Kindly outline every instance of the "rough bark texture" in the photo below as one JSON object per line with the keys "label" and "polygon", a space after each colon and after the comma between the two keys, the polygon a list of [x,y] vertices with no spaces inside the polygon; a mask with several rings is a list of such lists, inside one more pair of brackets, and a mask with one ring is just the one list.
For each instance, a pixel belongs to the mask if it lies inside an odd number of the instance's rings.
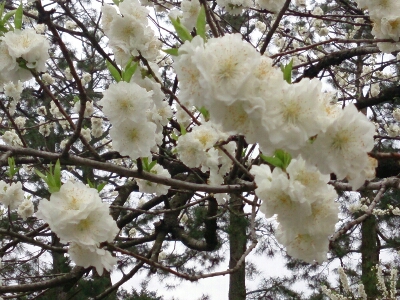
{"label": "rough bark texture", "polygon": [[[243,204],[240,198],[232,194],[231,196],[229,230],[230,254],[229,268],[232,268],[236,266],[237,262],[241,257],[245,251],[247,238],[246,235],[247,220],[243,215]],[[243,263],[237,272],[230,274],[229,291],[229,300],[246,300],[245,269],[245,261]]]}
{"label": "rough bark texture", "polygon": [[376,220],[375,216],[371,215],[363,221],[361,229],[362,233],[362,242],[361,246],[362,262],[362,275],[361,280],[364,285],[366,293],[369,299],[377,299],[379,295],[379,291],[377,289],[377,283],[376,270],[372,268],[379,263],[379,253],[377,239],[376,224]]}

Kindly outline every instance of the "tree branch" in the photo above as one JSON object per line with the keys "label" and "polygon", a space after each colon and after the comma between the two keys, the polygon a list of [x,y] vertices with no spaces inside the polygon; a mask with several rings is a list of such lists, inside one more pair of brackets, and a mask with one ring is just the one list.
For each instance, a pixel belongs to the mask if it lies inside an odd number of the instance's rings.
{"label": "tree branch", "polygon": [[28,292],[38,291],[50,288],[62,286],[72,281],[72,282],[82,277],[85,272],[91,268],[86,268],[75,266],[71,271],[71,272],[65,275],[56,277],[56,278],[40,282],[28,284],[22,284],[10,286],[0,286],[0,293],[23,292]]}

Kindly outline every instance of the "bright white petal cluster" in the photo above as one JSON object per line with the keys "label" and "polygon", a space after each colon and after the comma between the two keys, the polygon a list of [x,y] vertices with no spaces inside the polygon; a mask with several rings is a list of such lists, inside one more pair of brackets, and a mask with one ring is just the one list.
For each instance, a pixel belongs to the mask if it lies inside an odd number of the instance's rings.
{"label": "bright white petal cluster", "polygon": [[116,263],[117,263],[118,259],[112,256],[110,252],[100,248],[92,246],[83,246],[77,243],[71,243],[68,252],[71,258],[75,263],[75,264],[86,268],[90,266],[95,266],[97,273],[101,276],[103,273],[104,268],[109,272]]}
{"label": "bright white petal cluster", "polygon": [[[247,96],[244,87],[248,82],[259,60],[260,56],[250,44],[243,41],[240,34],[230,34],[220,38],[210,39],[205,45],[204,50],[197,54],[193,59],[201,74],[199,80],[202,88],[208,91],[206,95],[203,95],[203,105],[207,104],[207,101],[216,100],[226,102],[228,105],[239,99],[242,99]],[[207,96],[212,98],[209,100]]]}
{"label": "bright white petal cluster", "polygon": [[186,165],[191,168],[200,167],[207,161],[207,151],[214,146],[217,141],[219,140],[220,136],[219,132],[208,122],[198,126],[194,127],[191,132],[189,132],[184,135],[180,136],[176,150],[178,154],[181,161]]}
{"label": "bright white petal cluster", "polygon": [[309,263],[316,261],[319,263],[326,261],[326,257],[329,247],[329,241],[327,236],[312,236],[308,234],[304,234],[292,232],[289,232],[283,228],[278,227],[276,235],[278,242],[286,246],[287,253],[291,256]]}
{"label": "bright white petal cluster", "polygon": [[113,141],[113,147],[123,155],[127,155],[134,159],[141,157],[147,157],[151,155],[150,151],[152,147],[156,145],[156,134],[155,136],[156,129],[156,125],[152,122],[147,122],[139,123],[132,121],[125,121],[125,122],[115,125],[110,129],[110,135]]}
{"label": "bright white petal cluster", "polygon": [[21,182],[13,183],[10,185],[3,181],[0,181],[0,201],[4,206],[9,207],[11,211],[12,210],[17,209],[20,204],[24,201],[24,193],[22,189],[22,185]]}
{"label": "bright white petal cluster", "polygon": [[[189,132],[179,137],[177,146],[175,149],[181,161],[190,168],[200,168],[204,172],[210,171],[209,184],[223,184],[223,177],[230,169],[232,165],[232,161],[228,157],[220,148],[214,148],[214,146],[218,141],[222,141],[226,139],[227,135],[222,133],[217,127],[209,122],[206,122],[201,125],[194,127],[191,132]],[[231,142],[223,146],[230,154],[234,155],[236,144],[237,143]]]}
{"label": "bright white petal cluster", "polygon": [[26,81],[33,77],[29,70],[20,67],[18,62],[25,62],[25,66],[38,72],[45,72],[46,68],[45,64],[49,56],[48,52],[50,45],[46,38],[42,35],[36,33],[34,29],[29,28],[27,29],[10,31],[4,34],[4,36],[0,38],[0,81],[12,81],[17,84],[18,80]]}
{"label": "bright white petal cluster", "polygon": [[191,42],[186,41],[179,49],[179,57],[176,58],[174,64],[174,68],[179,79],[180,83],[180,91],[179,95],[183,103],[188,103],[192,105],[196,105],[193,103],[202,103],[203,99],[203,90],[200,84],[199,77],[200,79],[200,71],[197,67],[196,63],[193,58],[204,51],[204,40],[199,36],[195,36]]}
{"label": "bright white petal cluster", "polygon": [[249,0],[217,0],[217,4],[222,7],[224,7],[226,11],[232,15],[240,15],[244,9],[251,7],[253,4],[253,2]]}
{"label": "bright white petal cluster", "polygon": [[182,17],[181,22],[184,26],[190,30],[191,29],[196,26],[197,18],[200,11],[200,2],[196,0],[183,0],[181,3]]}
{"label": "bright white petal cluster", "polygon": [[115,222],[110,215],[108,204],[102,202],[97,190],[86,186],[80,182],[75,182],[69,181],[62,185],[59,191],[52,194],[49,201],[43,200],[39,203],[37,215],[48,223],[50,227],[58,236],[62,242],[76,242],[85,245],[97,245],[103,242],[113,240],[119,230]]}
{"label": "bright white petal cluster", "polygon": [[[136,179],[137,183],[139,187],[139,191],[143,193],[155,194],[159,196],[160,195],[164,195],[168,193],[169,188],[170,187],[165,185],[156,183],[146,180],[140,179]],[[150,171],[150,173],[168,178],[172,178],[168,171],[158,164],[156,164]]]}
{"label": "bright white petal cluster", "polygon": [[[206,44],[198,35],[190,42],[186,41],[179,50],[179,55],[175,60],[174,67],[180,80],[180,99],[182,103],[197,107],[204,107],[210,111],[210,121],[220,126],[221,130],[229,134],[243,134],[248,143],[258,143],[263,154],[272,155],[277,148],[296,154],[301,154],[307,160],[317,166],[320,171],[325,174],[335,173],[340,179],[347,178],[355,189],[359,188],[370,175],[367,152],[373,148],[374,126],[364,115],[358,112],[354,105],[350,105],[343,110],[331,102],[332,98],[330,94],[321,92],[322,84],[316,79],[304,79],[296,84],[289,84],[283,79],[282,72],[273,67],[272,60],[260,54],[241,38],[240,34],[233,34],[218,38],[209,39]],[[200,165],[204,154],[190,136],[182,137],[177,149],[183,159],[190,166],[195,167]]]}
{"label": "bright white petal cluster", "polygon": [[285,0],[256,0],[256,3],[260,8],[265,9],[274,13],[275,13],[279,12],[282,8],[285,2]]}
{"label": "bright white petal cluster", "polygon": [[260,143],[262,150],[267,153],[271,153],[276,149],[296,150],[303,146],[309,138],[319,133],[325,127],[324,112],[324,107],[322,101],[320,101],[322,84],[319,80],[315,79],[311,80],[305,79],[297,84],[291,85],[285,83],[285,81],[277,92],[275,87],[275,93],[267,98],[266,104],[267,108],[262,120],[265,127],[268,128],[269,135],[269,139],[263,139]]}
{"label": "bright white petal cluster", "polygon": [[[73,246],[73,256],[77,257],[89,255],[90,252],[97,253],[103,253],[103,258],[97,257],[93,257],[97,264],[90,261],[89,265],[93,265],[97,267],[102,266],[108,270],[111,270],[109,254],[104,254],[102,249],[97,249],[102,242],[111,242],[118,233],[119,230],[115,222],[109,213],[109,208],[108,204],[102,202],[97,190],[86,186],[82,183],[69,181],[61,186],[60,190],[52,194],[49,201],[44,199],[40,201],[37,212],[37,216],[47,222],[53,232],[57,234],[61,242],[71,242]],[[83,260],[74,261],[79,265],[83,265]],[[99,264],[104,258],[104,263]]]}
{"label": "bright white petal cluster", "polygon": [[31,200],[26,198],[18,207],[17,214],[22,217],[24,221],[29,217],[33,215],[34,211],[34,207],[32,202]]}
{"label": "bright white petal cluster", "polygon": [[123,16],[118,14],[115,8],[109,5],[103,6],[102,11],[103,12],[102,25],[105,32],[110,41],[109,45],[112,49],[115,55],[116,61],[124,67],[132,56],[138,56],[140,51],[141,55],[150,61],[154,61],[158,55],[161,47],[161,44],[154,34],[153,30],[148,25],[147,16],[149,11],[136,0],[125,0],[119,4],[119,9]]}
{"label": "bright white petal cluster", "polygon": [[107,90],[103,93],[105,97],[98,103],[103,106],[103,111],[110,120],[113,125],[110,131],[110,135],[113,140],[113,147],[123,155],[127,155],[134,159],[141,157],[147,157],[151,155],[150,151],[157,143],[158,136],[156,135],[157,127],[153,120],[148,120],[146,113],[150,108],[156,106],[152,97],[153,93],[146,90],[134,82],[129,83],[121,81],[119,83],[111,84]]}
{"label": "bright white petal cluster", "polygon": [[[356,0],[361,9],[368,9],[371,20],[374,25],[372,30],[372,34],[378,39],[392,39],[397,42],[399,41],[400,37],[400,17],[397,15],[400,10],[400,2],[396,0]],[[390,53],[394,51],[398,51],[400,48],[400,43],[377,43],[380,50],[386,53]]]}
{"label": "bright white petal cluster", "polygon": [[277,221],[280,222],[277,237],[278,241],[287,247],[288,254],[294,257],[309,262],[315,260],[319,262],[326,260],[326,254],[328,250],[328,236],[334,232],[334,227],[338,219],[338,205],[333,201],[337,198],[337,194],[333,187],[327,184],[329,180],[329,175],[324,175],[319,172],[317,168],[308,164],[303,158],[299,157],[297,159],[293,159],[285,172],[279,168],[275,168],[272,173],[268,165],[253,166],[251,172],[255,177],[255,181],[257,185],[256,194],[263,201],[260,209],[267,217],[271,217],[277,214]]}
{"label": "bright white petal cluster", "polygon": [[149,107],[151,100],[152,92],[147,92],[145,89],[134,83],[128,83],[121,80],[119,83],[111,84],[107,90],[103,92],[103,98],[99,103],[102,107],[103,112],[107,115],[113,125],[119,124],[127,120],[134,121],[138,123],[146,121],[146,116],[143,112],[150,108]]}
{"label": "bright white petal cluster", "polygon": [[12,146],[21,146],[23,145],[21,140],[17,134],[14,130],[10,131],[6,131],[1,137],[5,144]]}
{"label": "bright white petal cluster", "polygon": [[374,143],[373,137],[375,132],[375,128],[365,115],[358,111],[354,105],[350,104],[343,109],[338,117],[328,127],[325,132],[319,134],[311,146],[307,149],[308,159],[316,164],[321,171],[326,174],[335,173],[339,179],[347,178],[354,189],[357,189],[364,183],[365,179],[363,171],[369,167],[369,160],[366,153],[372,150]]}
{"label": "bright white petal cluster", "polygon": [[23,86],[22,82],[18,80],[17,84],[11,81],[4,84],[4,94],[8,97],[12,98],[16,101],[19,101],[21,97],[21,94],[23,90]]}

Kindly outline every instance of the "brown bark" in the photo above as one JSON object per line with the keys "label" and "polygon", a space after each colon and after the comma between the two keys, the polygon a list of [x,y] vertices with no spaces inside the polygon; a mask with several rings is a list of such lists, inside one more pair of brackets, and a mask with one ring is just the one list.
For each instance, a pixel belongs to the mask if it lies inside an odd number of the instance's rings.
{"label": "brown bark", "polygon": [[[243,214],[243,204],[240,198],[237,195],[231,194],[229,230],[230,256],[229,267],[230,269],[234,268],[245,251],[246,247],[247,237],[246,235],[247,221]],[[229,300],[246,300],[245,268],[245,262],[244,260],[238,271],[230,274],[229,289]]]}

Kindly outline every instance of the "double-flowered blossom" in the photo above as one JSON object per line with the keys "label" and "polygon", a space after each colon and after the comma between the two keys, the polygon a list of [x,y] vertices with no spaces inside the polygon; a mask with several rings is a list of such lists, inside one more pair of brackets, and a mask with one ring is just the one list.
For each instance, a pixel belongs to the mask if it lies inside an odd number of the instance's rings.
{"label": "double-flowered blossom", "polygon": [[354,189],[357,189],[364,183],[365,179],[363,171],[369,167],[369,159],[365,152],[371,151],[374,145],[374,138],[375,128],[365,115],[358,111],[354,105],[350,104],[343,109],[337,117],[327,128],[325,132],[319,133],[312,145],[307,149],[308,159],[316,164],[321,172],[326,174],[335,173],[339,179],[347,178]]}
{"label": "double-flowered blossom", "polygon": [[[175,59],[174,66],[180,80],[180,101],[196,107],[204,107],[210,111],[210,121],[218,125],[223,132],[230,134],[239,134],[244,135],[248,143],[258,143],[262,152],[270,156],[277,148],[302,156],[316,166],[324,174],[334,173],[341,179],[346,178],[356,190],[367,180],[371,178],[369,161],[367,153],[373,146],[374,127],[367,117],[359,112],[352,104],[343,109],[331,103],[331,94],[321,92],[322,84],[316,79],[305,79],[295,84],[289,84],[283,78],[282,73],[272,66],[272,60],[260,54],[237,34],[230,34],[222,37],[209,39],[207,43],[197,36],[180,47],[178,52],[179,56]],[[205,155],[190,137],[183,137],[178,146],[178,152],[185,149],[181,155],[188,165],[193,167],[198,166]]]}
{"label": "double-flowered blossom", "polygon": [[119,124],[125,121],[130,121],[141,122],[146,121],[146,116],[143,112],[149,109],[153,92],[147,92],[145,89],[134,83],[130,83],[122,81],[115,84],[111,84],[108,89],[103,92],[103,97],[99,104],[103,106],[102,110],[113,125]]}
{"label": "double-flowered blossom", "polygon": [[3,181],[0,181],[0,203],[7,207],[9,207],[11,211],[12,210],[17,209],[20,204],[24,201],[24,193],[22,189],[22,185],[21,182],[13,183],[10,185]]}
{"label": "double-flowered blossom", "polygon": [[[254,166],[252,170],[258,187],[256,193],[263,201],[261,209],[269,218],[277,213],[280,226],[291,234],[279,234],[279,240],[286,245],[290,254],[308,261],[322,261],[328,250],[328,237],[334,230],[334,226],[337,220],[338,207],[333,200],[337,197],[335,190],[327,184],[330,173],[335,173],[341,179],[347,179],[355,190],[367,180],[373,178],[373,164],[366,153],[373,148],[374,125],[351,104],[343,110],[331,102],[332,98],[330,94],[321,92],[321,83],[317,80],[304,79],[300,83],[292,85],[283,80],[281,72],[272,66],[272,60],[260,55],[237,35],[226,35],[221,38],[211,39],[205,44],[200,37],[196,37],[190,42],[186,42],[179,50],[179,55],[175,60],[174,67],[180,79],[180,98],[183,103],[198,107],[204,107],[210,110],[210,121],[218,124],[223,131],[232,134],[243,134],[249,143],[259,143],[261,150],[268,155],[280,148],[295,154],[302,154],[308,162],[301,158],[293,161],[286,171],[276,168],[272,171],[266,166]],[[211,168],[203,168],[216,162],[213,149],[205,147],[189,132],[178,140],[177,152],[183,163],[190,167],[201,167],[204,172],[210,170],[210,184],[223,184],[223,178]],[[193,128],[191,132],[195,132],[204,125]],[[315,249],[312,255],[309,249]]]}
{"label": "double-flowered blossom", "polygon": [[[141,179],[136,179],[137,183],[139,187],[139,191],[144,193],[153,194],[153,193],[159,196],[164,195],[168,193],[169,186],[152,182],[147,180]],[[158,164],[156,164],[150,171],[150,173],[162,176],[166,178],[171,178],[171,176],[168,171]]]}
{"label": "double-flowered blossom", "polygon": [[68,250],[68,253],[75,264],[86,268],[90,266],[95,266],[97,273],[101,276],[103,273],[104,268],[109,272],[117,262],[117,258],[112,256],[110,252],[98,247],[92,246],[83,246],[78,243],[71,243]]}
{"label": "double-flowered blossom", "polygon": [[181,161],[188,166],[193,168],[200,167],[207,161],[208,155],[208,150],[213,147],[220,137],[219,132],[208,122],[198,126],[194,127],[192,131],[187,133],[179,138],[178,143],[176,150],[178,154]]}
{"label": "double-flowered blossom", "polygon": [[196,0],[183,0],[181,3],[182,17],[181,22],[186,28],[191,29],[196,25],[198,15],[200,11],[200,2]]}
{"label": "double-flowered blossom", "polygon": [[199,70],[201,75],[198,79],[202,88],[208,92],[203,99],[209,101],[207,96],[211,97],[214,101],[216,100],[224,102],[228,105],[238,100],[242,99],[246,96],[244,87],[249,81],[252,75],[254,69],[259,61],[260,56],[250,44],[243,42],[240,34],[230,34],[221,38],[211,39],[205,44],[204,51],[197,53],[193,60]]}
{"label": "double-flowered blossom", "polygon": [[256,0],[256,3],[260,8],[268,10],[275,13],[279,12],[282,8],[285,3],[285,0]]}
{"label": "double-flowered blossom", "polygon": [[18,215],[22,217],[23,221],[24,220],[33,215],[34,211],[34,207],[32,201],[29,199],[24,197],[24,193],[21,182],[19,182],[8,184],[4,181],[0,181],[0,203],[2,204],[10,210],[17,210]]}
{"label": "double-flowered blossom", "polygon": [[103,6],[102,11],[104,16],[102,19],[102,26],[108,38],[110,39],[109,44],[115,55],[116,61],[121,65],[125,66],[132,56],[138,56],[140,54],[150,61],[154,61],[157,57],[162,43],[156,38],[153,31],[150,26],[148,26],[147,16],[149,11],[136,0],[126,0],[119,3],[119,9],[122,15],[119,15],[114,7],[107,5]]}
{"label": "double-flowered blossom", "polygon": [[[241,34],[227,34],[222,37],[205,40],[199,35],[181,45],[174,60],[173,67],[179,79],[179,99],[181,104],[189,108],[206,109],[210,114],[201,125],[190,126],[190,122],[180,117],[181,112],[177,109],[176,117],[183,129],[175,148],[178,157],[187,166],[208,173],[208,184],[223,185],[225,176],[233,164],[221,147],[231,154],[235,152],[235,142],[225,143],[230,135],[243,135],[247,143],[258,144],[260,151],[269,156],[279,148],[298,156],[285,169],[277,168],[271,170],[267,165],[253,166],[251,170],[257,185],[256,194],[262,201],[260,209],[268,218],[277,215],[278,223],[277,240],[286,246],[289,254],[309,262],[325,260],[328,249],[328,237],[333,233],[338,217],[337,192],[329,185],[330,173],[335,173],[339,179],[347,179],[354,189],[358,188],[368,179],[372,179],[376,161],[372,161],[366,153],[372,149],[375,130],[371,122],[351,104],[343,109],[333,103],[330,93],[322,93],[321,81],[305,79],[295,84],[288,83],[269,57],[260,55],[255,48],[242,40]],[[133,159],[151,156],[151,152],[161,140],[161,129],[169,123],[172,113],[157,82],[137,71],[129,82],[121,82],[110,85],[99,104],[103,106],[103,112],[112,124],[110,134],[115,149]],[[109,37],[116,61],[123,66],[134,56],[141,55],[148,59],[155,75],[159,69],[150,62],[159,54],[152,30],[147,25],[148,11],[135,0],[125,0],[119,4],[120,15],[112,6],[104,6],[102,25],[105,32]],[[184,0],[182,4],[182,21],[191,29],[195,24],[195,17],[200,7],[198,2]],[[138,179],[140,191],[148,193],[166,194],[169,187]],[[390,28],[395,22],[389,14],[380,24],[382,32],[396,40],[398,34],[396,28]],[[284,1],[258,0],[258,6],[276,13],[282,8]],[[245,1],[219,1],[218,5],[229,7],[232,13],[238,12],[247,5]],[[155,165],[152,170],[155,174],[170,178],[168,172],[159,165]],[[220,195],[216,198],[221,205],[224,201],[225,195]],[[319,9],[312,13],[320,16],[324,12]]]}
{"label": "double-flowered blossom", "polygon": [[156,145],[156,133],[157,125],[153,122],[148,120],[146,113],[152,103],[152,98],[153,93],[147,91],[134,82],[128,83],[122,81],[112,85],[103,93],[104,98],[98,103],[103,106],[103,111],[110,120],[113,125],[110,131],[110,135],[113,140],[113,147],[123,155],[127,155],[134,159],[141,157],[146,157],[150,156],[150,149]]}
{"label": "double-flowered blossom", "polygon": [[[400,10],[400,2],[396,0],[356,0],[360,8],[364,9],[368,9],[369,14],[372,21],[374,25],[372,30],[372,34],[378,39],[392,39],[397,42],[399,42],[400,36],[400,17],[397,15]],[[386,53],[390,53],[394,51],[398,51],[400,48],[400,43],[388,43],[382,42],[377,44],[381,51]]]}
{"label": "double-flowered blossom", "polygon": [[61,242],[71,242],[70,254],[75,263],[82,266],[95,266],[98,272],[102,273],[103,267],[110,270],[115,261],[107,251],[98,248],[101,242],[112,242],[119,231],[116,223],[109,213],[109,205],[102,202],[97,190],[86,186],[80,182],[75,182],[69,181],[62,185],[58,192],[53,193],[50,197],[50,201],[44,199],[40,201],[37,212],[37,216],[47,222],[52,231],[57,234]]}
{"label": "double-flowered blossom", "polygon": [[25,198],[22,203],[18,206],[18,210],[17,211],[18,215],[22,217],[24,221],[29,217],[30,217],[33,215],[34,211],[34,207],[33,202],[29,199]]}
{"label": "double-flowered blossom", "polygon": [[22,30],[17,29],[5,33],[3,37],[0,38],[0,82],[12,81],[15,83],[19,81],[26,81],[32,78],[31,71],[20,66],[23,62],[27,68],[32,69],[38,72],[46,72],[46,61],[49,57],[48,51],[50,47],[50,44],[44,36],[36,33],[34,29],[29,28]]}
{"label": "double-flowered blossom", "polygon": [[[268,130],[269,140],[264,139],[260,144],[263,151],[268,153],[278,148],[290,150],[296,150],[300,148],[313,136],[319,133],[324,124],[322,116],[324,108],[323,103],[319,100],[322,85],[320,81],[316,79],[311,80],[305,79],[294,85],[290,85],[284,82],[275,88],[275,93],[271,93],[267,95],[266,104],[267,108],[263,117],[263,124]],[[272,145],[274,149],[270,149]]]}
{"label": "double-flowered blossom", "polygon": [[[216,144],[220,141],[227,140],[228,136],[219,130],[218,127],[210,122],[205,122],[199,126],[193,127],[192,131],[180,136],[178,140],[178,144],[175,149],[181,161],[186,165],[193,168],[199,168],[204,172],[210,172],[209,181],[208,179],[209,184],[218,185],[222,184],[224,181],[224,176],[230,169],[232,165],[232,161]],[[236,148],[236,142],[230,142],[222,146],[225,150],[233,156]],[[227,198],[227,196],[220,197],[217,195],[216,197],[219,202],[224,203],[223,198]]]}
{"label": "double-flowered blossom", "polygon": [[277,234],[278,241],[287,247],[288,254],[308,262],[316,261],[321,262],[325,260],[328,249],[328,236],[334,232],[334,227],[338,219],[338,205],[334,201],[338,195],[332,186],[328,185],[329,175],[324,175],[314,166],[309,164],[301,156],[292,160],[285,172],[279,168],[275,168],[272,173],[268,165],[252,166],[251,172],[255,177],[255,181],[257,185],[256,194],[262,201],[260,209],[267,217],[273,217],[276,213],[279,224]]}
{"label": "double-flowered blossom", "polygon": [[250,0],[217,0],[217,4],[222,7],[224,7],[226,11],[230,13],[232,15],[240,15],[244,9],[251,7],[253,4],[254,3]]}
{"label": "double-flowered blossom", "polygon": [[69,181],[62,185],[59,191],[52,194],[49,201],[43,199],[39,204],[37,215],[48,223],[51,229],[55,232],[62,242],[75,242],[84,245],[98,245],[102,242],[108,241],[112,241],[117,234],[119,230],[115,222],[109,214],[109,208],[108,204],[102,202],[97,190],[86,186],[80,182],[73,182]]}

